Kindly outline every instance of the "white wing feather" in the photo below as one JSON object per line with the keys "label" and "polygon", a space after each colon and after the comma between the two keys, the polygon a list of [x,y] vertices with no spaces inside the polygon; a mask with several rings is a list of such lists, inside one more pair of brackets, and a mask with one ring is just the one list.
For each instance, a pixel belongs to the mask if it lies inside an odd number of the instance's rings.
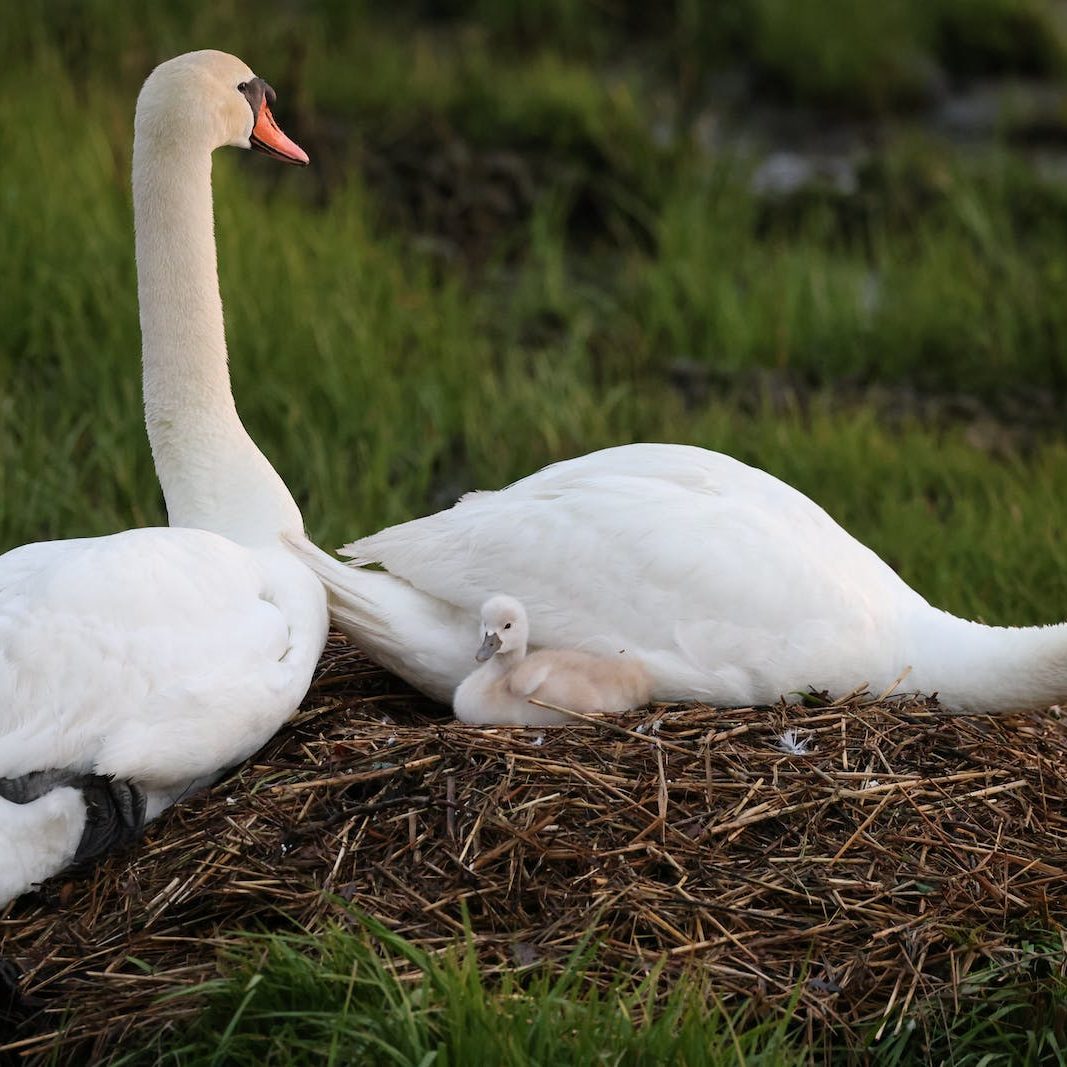
{"label": "white wing feather", "polygon": [[423,593],[465,610],[473,620],[486,596],[504,591],[524,602],[530,617],[532,645],[579,648],[602,655],[632,650],[649,665],[659,698],[705,695],[722,703],[776,698],[785,686],[814,685],[833,689],[883,679],[854,677],[853,664],[885,663],[887,674],[905,653],[885,646],[886,612],[926,604],[885,563],[846,533],[816,504],[781,481],[721,454],[687,446],[635,445],[610,449],[551,466],[500,491],[471,493],[450,510],[390,528],[345,547],[357,564],[378,563]]}

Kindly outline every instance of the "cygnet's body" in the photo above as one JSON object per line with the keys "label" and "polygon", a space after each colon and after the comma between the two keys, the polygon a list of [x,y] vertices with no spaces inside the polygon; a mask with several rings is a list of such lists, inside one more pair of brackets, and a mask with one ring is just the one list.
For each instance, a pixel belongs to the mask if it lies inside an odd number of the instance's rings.
{"label": "cygnet's body", "polygon": [[486,601],[481,610],[481,645],[475,657],[482,664],[458,686],[453,701],[456,717],[465,723],[534,726],[563,725],[571,721],[567,715],[529,703],[534,699],[584,714],[625,711],[643,705],[650,700],[652,681],[641,661],[621,655],[611,658],[565,649],[543,649],[527,654],[528,622],[523,604],[509,596],[495,596]]}

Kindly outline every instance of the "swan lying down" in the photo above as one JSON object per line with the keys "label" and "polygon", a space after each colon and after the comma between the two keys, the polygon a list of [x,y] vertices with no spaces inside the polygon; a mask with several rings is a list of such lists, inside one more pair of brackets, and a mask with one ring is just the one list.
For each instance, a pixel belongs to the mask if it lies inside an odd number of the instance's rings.
{"label": "swan lying down", "polygon": [[571,720],[565,714],[529,703],[534,699],[579,713],[622,712],[648,703],[652,682],[641,662],[621,654],[608,658],[565,649],[545,649],[527,654],[528,626],[527,615],[521,603],[510,596],[491,597],[481,608],[481,644],[474,658],[484,665],[473,671],[457,688],[453,701],[456,717],[465,723],[528,725],[562,725]]}
{"label": "swan lying down", "polygon": [[132,530],[106,537],[30,544],[0,555],[0,905],[66,865],[137,837],[145,821],[252,753],[293,713],[305,693],[326,639],[326,597],[319,581],[282,539],[302,534],[302,517],[286,487],[243,428],[230,391],[212,219],[211,153],[218,146],[256,147],[282,160],[306,164],[307,156],[276,127],[270,111],[274,92],[239,59],[217,52],[196,52],[164,63],[150,75],[137,102],[133,180],[146,422],[172,528]]}
{"label": "swan lying down", "polygon": [[333,621],[357,646],[428,694],[446,702],[469,670],[464,643],[485,597],[505,587],[526,605],[532,646],[575,648],[608,656],[623,648],[645,663],[656,700],[702,699],[724,707],[767,703],[809,686],[841,695],[865,683],[877,694],[907,674],[901,690],[939,694],[943,705],[963,712],[989,712],[1041,708],[1067,700],[1067,626],[1000,628],[964,621],[930,605],[873,553],[849,535],[818,505],[778,479],[726,456],[689,445],[635,444],[600,451],[548,467],[499,491],[470,493],[448,510],[387,529],[344,547],[356,566],[347,567],[304,542],[301,554],[329,586]]}

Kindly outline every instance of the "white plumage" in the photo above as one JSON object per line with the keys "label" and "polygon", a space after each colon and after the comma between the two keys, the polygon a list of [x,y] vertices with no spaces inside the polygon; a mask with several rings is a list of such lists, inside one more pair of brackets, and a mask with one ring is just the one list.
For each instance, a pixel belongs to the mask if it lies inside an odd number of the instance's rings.
{"label": "white plumage", "polygon": [[612,657],[590,655],[569,649],[551,648],[527,653],[528,621],[523,605],[513,597],[498,595],[487,600],[481,610],[481,645],[475,657],[483,665],[472,672],[457,688],[453,701],[456,717],[465,723],[528,725],[563,725],[571,721],[566,714],[529,703],[534,699],[579,713],[619,712],[639,707],[650,699],[651,680],[641,662],[620,652]]}
{"label": "white plumage", "polygon": [[[247,89],[256,77],[243,62],[219,52],[199,52],[164,63],[148,78],[138,102],[134,156],[134,195],[147,426],[172,528],[132,530],[106,537],[30,544],[0,557],[0,903],[67,865],[90,837],[95,848],[122,837],[122,827],[94,826],[117,812],[86,811],[90,788],[113,808],[120,784],[133,790],[147,810],[124,810],[127,821],[148,818],[257,749],[293,712],[305,693],[325,640],[327,617],[322,585],[282,539],[303,534],[300,513],[283,483],[242,427],[230,390],[215,258],[210,179],[211,151],[224,143],[248,147],[264,116]],[[291,145],[278,130],[277,155]]]}
{"label": "white plumage", "polygon": [[[643,661],[653,680],[653,697],[662,700],[698,698],[723,706],[767,703],[809,686],[839,694],[865,683],[879,693],[907,673],[902,691],[937,692],[948,708],[975,712],[1044,707],[1067,699],[1067,627],[999,628],[961,620],[931,606],[873,553],[850,536],[816,504],[778,479],[721,454],[690,446],[634,443],[552,465],[500,491],[470,493],[451,509],[387,529],[346,546],[357,567],[347,568],[305,546],[304,556],[330,586],[332,617],[356,644],[429,694],[446,700],[468,671],[460,651],[485,597],[505,587],[527,607],[532,644],[575,648],[608,656],[622,647]],[[361,568],[363,564],[381,564],[385,572]]]}

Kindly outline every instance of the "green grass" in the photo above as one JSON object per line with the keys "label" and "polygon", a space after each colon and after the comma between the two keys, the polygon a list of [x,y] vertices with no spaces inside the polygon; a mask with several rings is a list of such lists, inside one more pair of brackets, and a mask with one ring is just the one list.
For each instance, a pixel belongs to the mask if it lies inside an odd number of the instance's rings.
{"label": "green grass", "polygon": [[[493,3],[397,6],[388,17],[345,3],[276,4],[240,5],[71,3],[11,11],[0,81],[7,116],[0,135],[0,550],[32,539],[100,533],[164,520],[143,426],[128,174],[133,97],[148,67],[165,56],[209,44],[239,52],[279,89],[278,118],[314,152],[311,172],[289,173],[231,151],[218,153],[215,184],[221,273],[235,390],[248,426],[298,497],[313,535],[327,546],[445,504],[467,488],[498,486],[553,460],[629,440],[671,440],[720,449],[768,470],[811,495],[937,605],[994,623],[1050,622],[1067,616],[1067,436],[1055,418],[1014,414],[1008,437],[950,418],[931,421],[866,401],[870,386],[973,399],[991,420],[1039,395],[1062,405],[1067,385],[1067,192],[1001,145],[961,154],[922,131],[886,132],[859,171],[856,193],[817,187],[785,199],[752,195],[752,161],[700,150],[689,135],[703,80],[743,60],[754,74],[754,91],[875,111],[907,105],[931,61],[955,75],[1011,70],[1057,73],[1063,61],[1052,8],[1035,0],[941,0],[936,4],[844,5],[837,0],[806,6],[763,0],[644,13],[635,5]],[[365,939],[335,933],[320,941],[278,938],[255,943],[213,988],[202,1028],[154,1050],[168,1062],[346,1062],[374,1048],[397,1063],[612,1063],[675,1062],[806,1062],[800,1034],[710,1001],[699,979],[679,986],[660,1015],[646,1010],[650,986],[599,994],[584,986],[579,965],[564,979],[483,979],[466,955],[434,962],[391,940],[384,956]],[[475,160],[517,155],[531,180],[528,202],[503,216],[478,256],[363,176],[365,161],[459,145]],[[925,1030],[878,1045],[884,1062],[1004,1062],[1020,1048],[1035,1062],[1062,1062],[1063,988],[1041,986],[1049,1017],[1026,1014],[1030,987],[989,981],[986,1009],[924,1021]],[[684,396],[671,380],[679,363],[708,376],[708,397]],[[801,382],[800,401],[774,402],[773,383]],[[401,985],[389,960],[399,954],[420,976]],[[749,387],[756,374],[773,375],[765,393]]]}
{"label": "green grass", "polygon": [[[138,63],[211,42],[218,47],[240,52],[251,20],[262,62],[283,70],[294,50],[330,51],[372,63],[356,67],[364,77],[346,79],[344,96],[350,100],[394,83],[380,74],[417,27],[428,27],[434,37],[458,35],[460,54],[485,47],[508,60],[546,52],[576,63],[612,63],[624,51],[686,93],[696,91],[705,75],[748,64],[757,93],[846,112],[877,112],[910,107],[936,94],[940,80],[993,74],[1054,75],[1064,72],[1067,52],[1062,16],[1053,0],[891,0],[878,4],[858,4],[845,0],[812,0],[802,5],[785,0],[740,0],[704,4],[690,0],[654,5],[622,0],[610,5],[583,0],[444,0],[401,0],[385,9],[366,1],[314,0],[295,6],[274,0],[241,0],[225,8],[181,0],[162,5],[117,5],[111,0],[47,0],[13,9],[7,22],[12,56],[43,42],[59,45],[67,62],[78,70],[104,65],[119,77],[135,77]],[[386,24],[391,58],[382,57],[374,24]],[[397,84],[406,97],[413,69],[396,66]],[[318,67],[310,76],[337,79]],[[425,84],[417,68],[413,82]]]}
{"label": "green grass", "polygon": [[474,1064],[529,1065],[656,1064],[801,1064],[807,1057],[798,1042],[787,1039],[785,1021],[755,1021],[742,1009],[726,1010],[706,983],[679,984],[666,994],[658,973],[602,991],[585,978],[589,954],[575,956],[559,975],[506,973],[498,978],[482,974],[472,945],[432,958],[367,918],[374,937],[337,927],[313,937],[294,935],[251,938],[233,973],[208,987],[206,1009],[183,1040],[171,1042],[158,1062],[189,1064],[387,1063],[414,1067]]}
{"label": "green grass", "polygon": [[[653,221],[656,245],[574,247],[566,226],[566,190],[550,189],[522,229],[522,257],[475,272],[447,269],[403,234],[374,226],[375,205],[353,173],[321,209],[306,203],[303,173],[277,175],[266,161],[220,152],[215,169],[221,268],[236,393],[247,423],[299,498],[312,532],[328,545],[445,504],[466,488],[497,486],[554,459],[626,440],[676,440],[725,450],[800,487],[893,564],[929,598],[955,611],[1006,623],[1062,618],[1067,597],[1061,530],[1067,477],[1062,437],[1039,437],[1031,453],[994,460],[970,444],[965,428],[881,424],[876,415],[827,393],[806,412],[737,412],[724,396],[688,409],[668,379],[679,357],[707,366],[725,381],[763,365],[829,387],[838,377],[972,392],[991,401],[1020,381],[1055,391],[1067,370],[1067,315],[1061,293],[1067,273],[1067,212],[1057,218],[1052,191],[1042,228],[1019,222],[1018,174],[996,158],[976,176],[963,167],[944,178],[939,198],[902,232],[886,196],[855,241],[821,225],[823,204],[804,214],[799,230],[765,231],[738,167],[695,165],[674,178]],[[129,102],[94,79],[77,87],[48,53],[39,67],[46,94],[9,77],[23,126],[4,126],[0,227],[0,383],[0,545],[162,522],[163,512],[142,428],[128,182]],[[878,278],[877,307],[865,302],[871,277]]]}
{"label": "green grass", "polygon": [[606,989],[588,979],[596,948],[583,948],[553,974],[537,968],[484,974],[470,941],[439,955],[428,955],[368,917],[353,913],[350,922],[310,936],[299,932],[250,936],[223,964],[224,977],[199,987],[162,995],[161,1011],[173,997],[197,996],[196,1021],[171,1028],[165,1038],[129,1052],[118,1064],[294,1066],[304,1064],[386,1063],[401,1067],[479,1064],[513,1067],[674,1064],[680,1067],[781,1067],[822,1062],[896,1065],[1061,1064],[1067,1061],[1064,1030],[1067,986],[1053,977],[1007,986],[994,968],[975,973],[963,993],[962,1010],[952,1015],[945,1006],[925,1005],[905,1027],[870,1028],[846,1041],[818,1022],[809,1027],[793,1001],[773,1011],[721,999],[713,980],[696,969],[670,981],[656,968],[644,976],[621,976]]}

